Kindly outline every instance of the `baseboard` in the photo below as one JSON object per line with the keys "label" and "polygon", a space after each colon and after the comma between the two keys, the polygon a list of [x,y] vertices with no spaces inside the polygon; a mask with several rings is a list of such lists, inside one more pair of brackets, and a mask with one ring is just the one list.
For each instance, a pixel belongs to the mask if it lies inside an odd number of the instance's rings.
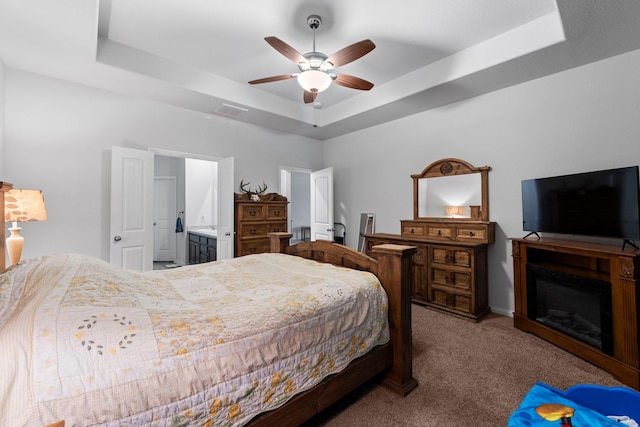
{"label": "baseboard", "polygon": [[513,309],[508,310],[500,308],[492,307],[490,307],[491,312],[497,314],[503,315],[509,317],[513,317]]}

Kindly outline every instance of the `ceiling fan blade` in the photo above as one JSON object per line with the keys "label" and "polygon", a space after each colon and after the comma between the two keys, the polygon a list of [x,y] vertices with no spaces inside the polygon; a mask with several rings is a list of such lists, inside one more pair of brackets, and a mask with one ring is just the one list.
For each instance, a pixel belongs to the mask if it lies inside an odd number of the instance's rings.
{"label": "ceiling fan blade", "polygon": [[264,78],[259,79],[250,81],[247,83],[252,84],[258,84],[272,82],[290,79],[295,77],[295,75],[291,74],[284,74],[286,75],[281,75]]}
{"label": "ceiling fan blade", "polygon": [[325,62],[331,62],[335,68],[349,63],[365,55],[371,51],[377,46],[370,40],[366,39],[346,47],[340,50],[327,58]]}
{"label": "ceiling fan blade", "polygon": [[314,92],[304,91],[303,100],[304,98],[304,103],[306,104],[314,102],[317,96],[318,92]]}
{"label": "ceiling fan blade", "polygon": [[297,64],[307,62],[305,58],[295,49],[286,43],[276,37],[271,36],[269,37],[265,37],[265,41],[271,45],[275,49],[293,62]]}
{"label": "ceiling fan blade", "polygon": [[335,83],[342,86],[354,89],[363,90],[367,91],[373,88],[374,84],[370,82],[360,78],[354,76],[343,74],[338,74],[335,79]]}

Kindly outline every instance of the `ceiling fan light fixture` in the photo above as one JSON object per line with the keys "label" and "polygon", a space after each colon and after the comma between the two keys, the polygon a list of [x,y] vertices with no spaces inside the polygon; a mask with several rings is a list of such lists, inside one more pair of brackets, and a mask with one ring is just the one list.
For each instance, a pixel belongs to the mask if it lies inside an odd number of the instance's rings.
{"label": "ceiling fan light fixture", "polygon": [[299,66],[300,71],[306,71],[310,69],[311,69],[311,67],[308,61],[304,61],[306,62],[302,62],[298,63],[298,68]]}
{"label": "ceiling fan light fixture", "polygon": [[333,80],[340,86],[353,89],[369,91],[374,84],[358,77],[333,72],[334,68],[342,66],[362,57],[375,48],[375,44],[368,39],[352,44],[328,56],[321,52],[316,51],[316,30],[320,27],[322,20],[318,15],[310,15],[307,20],[308,26],[314,31],[313,42],[313,50],[303,55],[288,44],[276,37],[270,36],[264,38],[267,43],[284,56],[298,66],[300,73],[283,74],[249,81],[248,84],[260,84],[296,78],[300,86],[304,89],[303,100],[305,104],[316,102],[317,94],[327,89]]}
{"label": "ceiling fan light fixture", "polygon": [[297,80],[301,87],[306,91],[314,93],[317,92],[321,92],[327,89],[330,85],[332,81],[331,77],[326,73],[322,71],[311,69],[312,70],[303,71],[298,75]]}

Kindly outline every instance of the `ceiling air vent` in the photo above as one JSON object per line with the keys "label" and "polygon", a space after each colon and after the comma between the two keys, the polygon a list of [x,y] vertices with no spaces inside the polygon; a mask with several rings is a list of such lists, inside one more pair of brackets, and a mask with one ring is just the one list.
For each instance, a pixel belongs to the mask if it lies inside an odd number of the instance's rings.
{"label": "ceiling air vent", "polygon": [[217,114],[227,117],[236,119],[249,110],[247,109],[227,104],[223,104],[218,107],[214,112]]}

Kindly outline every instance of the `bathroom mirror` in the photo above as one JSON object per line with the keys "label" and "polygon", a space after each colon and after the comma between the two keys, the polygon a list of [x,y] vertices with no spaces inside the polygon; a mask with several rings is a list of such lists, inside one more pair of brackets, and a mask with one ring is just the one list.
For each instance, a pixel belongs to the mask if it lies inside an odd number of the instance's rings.
{"label": "bathroom mirror", "polygon": [[468,220],[483,221],[488,221],[488,175],[489,167],[475,167],[460,159],[446,158],[433,163],[428,166],[419,174],[412,175],[414,183],[414,219]]}

